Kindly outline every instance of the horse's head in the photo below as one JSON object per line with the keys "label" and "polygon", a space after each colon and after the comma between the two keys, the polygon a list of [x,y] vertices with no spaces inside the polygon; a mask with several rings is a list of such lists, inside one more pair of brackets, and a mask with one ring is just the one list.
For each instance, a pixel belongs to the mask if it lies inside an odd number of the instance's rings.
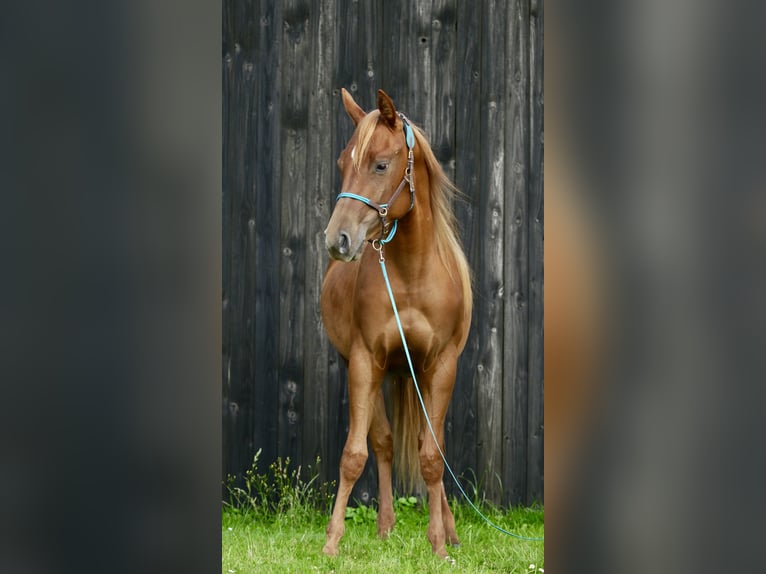
{"label": "horse's head", "polygon": [[[342,195],[337,202],[325,232],[326,247],[331,257],[343,261],[355,260],[360,256],[365,240],[380,237],[384,217],[389,221],[394,221],[406,214],[412,206],[410,193],[401,193],[408,164],[408,147],[404,131],[404,124],[389,96],[382,91],[378,90],[378,109],[365,113],[344,88],[342,94],[344,107],[356,126],[354,133],[337,161],[342,177]],[[415,138],[410,131],[410,143]]]}

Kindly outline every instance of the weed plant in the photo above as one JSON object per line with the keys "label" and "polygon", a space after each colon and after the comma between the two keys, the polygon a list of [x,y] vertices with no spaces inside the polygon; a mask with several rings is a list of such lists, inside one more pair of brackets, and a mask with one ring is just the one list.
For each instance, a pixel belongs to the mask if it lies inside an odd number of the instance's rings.
{"label": "weed plant", "polygon": [[263,518],[281,515],[292,518],[308,512],[325,512],[331,510],[334,497],[335,481],[318,483],[320,458],[317,457],[314,465],[308,465],[305,470],[301,465],[290,471],[290,457],[283,460],[279,458],[272,463],[264,473],[258,473],[258,463],[261,453],[260,448],[255,455],[250,468],[245,471],[241,481],[238,481],[236,476],[228,475],[225,484],[228,495],[228,501],[224,501],[224,509],[233,514],[251,518]]}

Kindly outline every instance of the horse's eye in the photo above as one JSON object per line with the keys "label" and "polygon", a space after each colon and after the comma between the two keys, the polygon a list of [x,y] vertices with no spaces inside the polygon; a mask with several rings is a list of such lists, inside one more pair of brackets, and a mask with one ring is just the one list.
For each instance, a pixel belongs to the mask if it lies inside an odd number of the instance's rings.
{"label": "horse's eye", "polygon": [[376,165],[375,169],[376,173],[382,174],[386,171],[390,163],[386,162],[378,162]]}

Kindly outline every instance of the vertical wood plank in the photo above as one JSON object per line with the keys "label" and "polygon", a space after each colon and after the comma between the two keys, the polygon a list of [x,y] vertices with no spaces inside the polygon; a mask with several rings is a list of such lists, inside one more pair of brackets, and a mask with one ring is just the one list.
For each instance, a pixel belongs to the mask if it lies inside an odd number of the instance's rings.
{"label": "vertical wood plank", "polygon": [[503,424],[503,481],[506,501],[515,504],[523,503],[526,497],[527,479],[528,371],[528,211],[529,133],[529,80],[528,33],[529,27],[528,0],[514,0],[508,4],[507,23],[507,67],[506,72],[509,116],[505,125],[506,133],[505,141],[507,158],[505,177],[506,202],[505,271],[506,301],[504,318],[506,339],[504,357],[505,385],[503,396],[504,419]]}
{"label": "vertical wood plank", "polygon": [[384,4],[382,15],[382,76],[378,87],[389,93],[398,109],[411,117],[409,93],[409,68],[410,24],[411,20],[409,10],[411,2],[407,0],[391,0]]}
{"label": "vertical wood plank", "polygon": [[330,345],[323,329],[319,304],[322,282],[327,261],[323,231],[330,216],[332,203],[334,162],[333,151],[333,90],[333,69],[335,49],[334,0],[324,0],[315,3],[310,16],[312,65],[311,84],[312,90],[309,108],[308,153],[306,202],[306,286],[303,334],[304,356],[303,453],[303,464],[312,464],[317,456],[322,460],[319,481],[329,481],[332,471],[329,465],[331,444],[329,431],[332,421],[338,417],[330,405],[329,357]]}
{"label": "vertical wood plank", "polygon": [[[279,75],[281,8],[279,4],[265,1],[260,4],[255,21],[258,41],[251,72],[258,75],[255,84],[255,103],[256,139],[253,148],[248,151],[254,159],[253,174],[254,217],[248,221],[248,230],[254,237],[254,257],[255,263],[254,292],[248,292],[247,297],[254,297],[255,305],[252,327],[254,341],[255,423],[253,432],[255,447],[262,449],[262,462],[268,464],[277,457],[278,379],[279,350],[277,333],[279,328],[279,222],[280,188],[279,183],[281,156],[279,112]],[[249,316],[247,305],[243,311]]]}
{"label": "vertical wood plank", "polygon": [[529,398],[528,435],[528,462],[526,504],[544,500],[544,442],[543,438],[544,416],[544,343],[543,334],[544,314],[543,305],[544,297],[543,240],[544,236],[543,153],[543,0],[530,0],[530,11],[529,65],[530,73],[530,159],[528,223],[529,227],[529,308],[528,327],[529,367],[528,392]]}
{"label": "vertical wood plank", "polygon": [[385,1],[375,0],[376,1],[363,2],[360,17],[361,30],[363,31],[363,50],[357,50],[359,60],[356,65],[358,77],[357,83],[360,87],[359,92],[366,102],[370,102],[370,109],[377,103],[377,90],[382,87],[380,83],[379,71],[382,70],[382,61],[384,57],[383,33],[383,11],[385,7]]}
{"label": "vertical wood plank", "polygon": [[225,133],[223,143],[223,238],[224,259],[222,294],[223,362],[223,456],[226,473],[240,475],[250,464],[256,448],[253,441],[253,427],[255,419],[254,316],[254,301],[251,295],[255,285],[255,239],[250,222],[254,220],[253,172],[249,152],[253,151],[257,128],[254,115],[255,77],[252,72],[256,50],[257,36],[248,25],[255,20],[257,8],[253,3],[237,4],[226,2],[224,6],[223,116]]}
{"label": "vertical wood plank", "polygon": [[[456,0],[434,0],[431,27],[431,48],[433,56],[432,92],[433,96],[432,115],[432,124],[429,134],[431,146],[444,171],[453,182],[455,181],[455,118],[457,51]],[[456,462],[452,447],[453,435],[452,417],[448,411],[445,423],[445,451],[450,465],[455,466]],[[452,480],[445,475],[445,483]]]}
{"label": "vertical wood plank", "polygon": [[476,327],[479,333],[479,360],[477,366],[477,422],[478,474],[490,499],[498,499],[500,488],[498,477],[502,472],[503,366],[505,277],[504,273],[505,173],[506,166],[504,125],[506,120],[505,80],[503,72],[497,69],[496,62],[505,62],[506,54],[505,32],[506,18],[506,2],[489,0],[483,6],[481,47],[482,53],[481,84],[482,88],[481,133],[480,139],[483,157],[481,164],[482,193],[479,212],[479,239],[481,258],[479,277],[480,288],[477,297],[478,309]]}
{"label": "vertical wood plank", "polygon": [[433,73],[432,62],[432,30],[431,19],[433,4],[432,0],[421,0],[409,3],[408,49],[407,54],[408,70],[408,76],[406,93],[405,112],[412,121],[422,127],[426,133],[430,135],[434,123],[432,99],[432,77]]}
{"label": "vertical wood plank", "polygon": [[279,414],[278,451],[281,457],[288,457],[298,465],[302,459],[299,441],[304,387],[303,335],[304,313],[306,201],[305,192],[307,187],[309,83],[304,80],[310,75],[311,30],[309,24],[310,1],[306,0],[285,0],[283,7],[281,26],[281,87],[280,118],[281,129],[280,212],[280,235],[279,352]]}
{"label": "vertical wood plank", "polygon": [[431,27],[432,72],[431,79],[432,90],[431,125],[429,132],[431,146],[437,158],[448,176],[454,183],[455,157],[455,114],[457,53],[456,6],[457,0],[434,0]]}
{"label": "vertical wood plank", "polygon": [[233,173],[235,164],[234,157],[239,148],[236,141],[232,141],[236,133],[232,120],[237,114],[239,107],[233,96],[235,90],[232,69],[232,42],[234,14],[233,0],[225,0],[222,4],[222,36],[223,50],[222,73],[222,238],[222,369],[221,377],[222,387],[222,478],[234,467],[239,445],[234,427],[236,414],[232,412],[232,388],[231,369],[233,317],[231,302],[233,279],[231,275],[233,252],[231,243],[233,202],[232,189],[236,184]]}
{"label": "vertical wood plank", "polygon": [[376,99],[377,85],[376,70],[379,66],[381,47],[381,2],[360,2],[356,0],[338,0],[338,20],[345,22],[344,26],[339,27],[338,62],[338,82],[336,88],[345,87],[365,110],[369,110]]}
{"label": "vertical wood plank", "polygon": [[[457,7],[456,91],[455,120],[455,183],[465,197],[465,201],[458,201],[455,207],[456,215],[463,231],[462,236],[465,252],[476,278],[474,286],[474,309],[470,334],[464,351],[459,361],[455,387],[447,421],[448,437],[447,448],[457,475],[463,474],[469,469],[477,471],[477,443],[477,396],[475,380],[479,361],[480,333],[482,329],[479,323],[479,305],[481,286],[478,280],[481,264],[479,246],[480,228],[478,218],[482,190],[480,165],[482,161],[480,121],[481,99],[481,4],[476,2],[458,2]],[[458,495],[457,489],[448,481],[444,484],[453,495]]]}

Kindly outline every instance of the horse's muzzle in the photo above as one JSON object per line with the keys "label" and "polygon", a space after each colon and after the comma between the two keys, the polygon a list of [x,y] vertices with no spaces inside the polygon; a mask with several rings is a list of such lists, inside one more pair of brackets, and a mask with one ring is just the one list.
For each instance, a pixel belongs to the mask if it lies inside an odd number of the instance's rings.
{"label": "horse's muzzle", "polygon": [[345,231],[341,231],[336,235],[332,237],[326,236],[326,248],[330,257],[337,260],[346,262],[354,260],[358,258],[361,252],[361,244],[357,245],[352,245],[352,240],[349,234]]}

